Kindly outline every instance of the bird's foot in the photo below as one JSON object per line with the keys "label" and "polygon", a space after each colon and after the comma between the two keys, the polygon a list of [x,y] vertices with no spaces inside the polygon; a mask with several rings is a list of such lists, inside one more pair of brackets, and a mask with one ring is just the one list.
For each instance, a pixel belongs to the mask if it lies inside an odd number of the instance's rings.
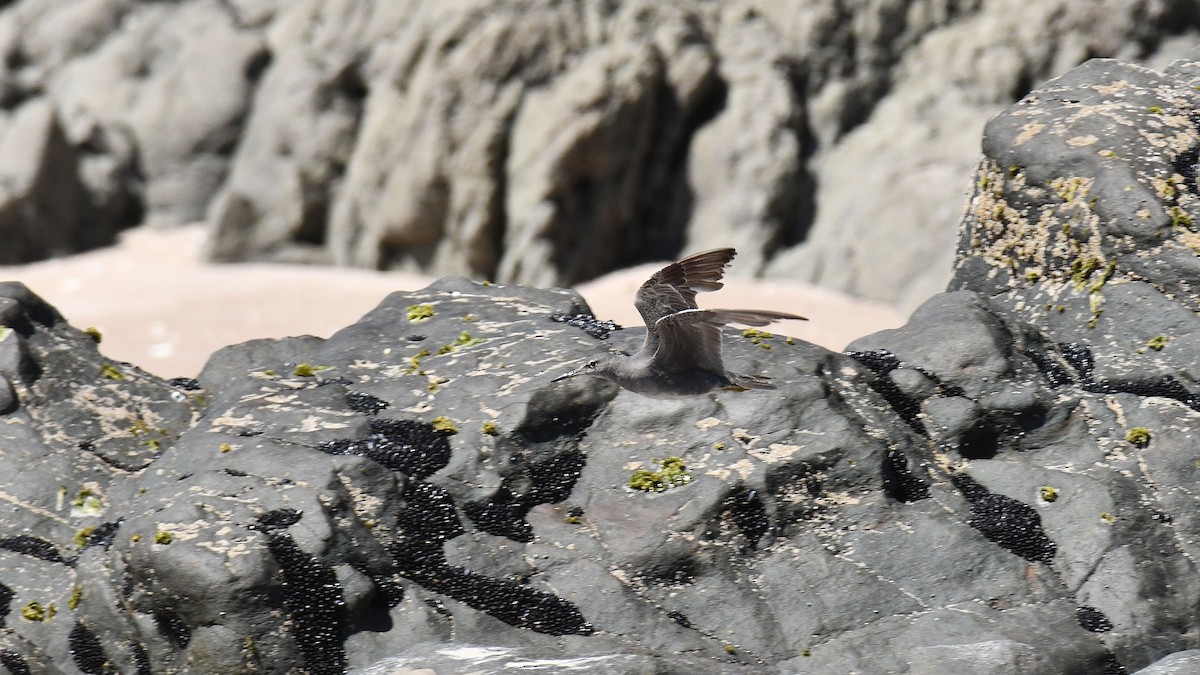
{"label": "bird's foot", "polygon": [[721,388],[723,391],[744,392],[749,390],[748,388],[739,386],[730,386]]}

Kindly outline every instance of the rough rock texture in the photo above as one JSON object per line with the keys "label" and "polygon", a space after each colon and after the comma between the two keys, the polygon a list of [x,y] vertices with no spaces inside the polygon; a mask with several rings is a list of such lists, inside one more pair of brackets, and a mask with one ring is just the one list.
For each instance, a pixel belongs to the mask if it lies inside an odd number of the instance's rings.
{"label": "rough rock texture", "polygon": [[0,263],[11,263],[77,251],[111,242],[115,231],[110,227],[91,227],[89,197],[79,174],[80,155],[68,143],[53,106],[43,101],[27,103],[14,112],[0,132],[0,182],[4,187],[0,200],[0,239],[5,243],[0,249]]}
{"label": "rough rock texture", "polygon": [[[1197,121],[1191,117],[1200,71],[1192,61],[1158,72],[1111,61],[1094,61],[1024,98],[991,123],[960,243],[955,289],[923,303],[905,327],[861,338],[843,355],[771,334],[728,332],[726,354],[734,369],[771,376],[780,390],[652,401],[587,377],[553,385],[549,378],[598,349],[636,347],[641,330],[617,330],[591,319],[576,293],[445,279],[419,292],[395,294],[333,337],[253,341],[215,353],[198,380],[162,381],[97,353],[94,343],[22,285],[0,285],[0,577],[0,663],[11,672],[388,672],[397,668],[454,673],[584,667],[599,673],[1076,673],[1179,672],[1196,659],[1200,524],[1194,439],[1200,431],[1194,340],[1200,252],[1195,251]],[[636,475],[659,492],[629,488]]]}
{"label": "rough rock texture", "polygon": [[[166,225],[207,217],[213,232],[210,254],[218,260],[292,260],[469,276],[538,285],[578,282],[630,264],[708,247],[736,245],[752,272],[802,279],[910,307],[944,287],[954,248],[949,244],[983,124],[989,116],[1039,82],[1094,56],[1118,56],[1161,66],[1200,40],[1200,11],[1193,0],[888,0],[842,3],[777,0],[485,1],[395,0],[187,0],[162,4],[127,0],[19,0],[0,8],[0,134],[27,104],[51,112],[62,132],[50,136],[45,170],[61,174],[71,196],[58,210],[44,210],[33,180],[5,197],[22,216],[0,217],[8,259],[24,260],[110,241],[115,231],[142,219]],[[30,222],[50,234],[40,243],[25,233]]]}
{"label": "rough rock texture", "polygon": [[217,259],[305,259],[353,265],[451,273],[529,284],[573,283],[633,262],[719,245],[736,245],[755,271],[812,281],[910,306],[944,287],[953,251],[949,243],[931,252],[929,241],[950,241],[983,122],[1035,83],[1098,54],[1168,61],[1183,42],[1200,40],[1200,14],[1191,2],[878,2],[853,5],[783,1],[572,3],[396,3],[369,9],[355,3],[313,0],[280,10],[269,26],[274,60],[255,99],[253,116],[228,181],[210,213]]}
{"label": "rough rock texture", "polygon": [[[254,666],[266,672],[334,673],[378,663],[443,664],[446,649],[484,646],[505,663],[551,658],[587,659],[600,672],[890,671],[980,673],[1018,663],[1067,665],[1063,672],[1099,672],[1113,657],[1139,659],[1178,644],[1178,637],[1148,645],[1147,633],[1181,612],[1188,590],[1165,594],[1166,605],[1121,603],[1130,612],[1149,614],[1144,626],[1089,596],[1118,625],[1108,646],[1076,620],[1081,600],[1057,567],[1070,556],[1096,554],[1093,538],[1132,536],[1134,514],[1103,506],[1132,521],[1080,531],[1081,513],[1065,512],[1061,534],[1029,504],[1031,487],[1008,496],[983,473],[961,473],[891,407],[877,358],[852,358],[777,337],[729,337],[729,356],[741,369],[773,376],[782,386],[776,393],[649,401],[593,379],[553,386],[548,376],[602,346],[633,347],[641,331],[614,331],[605,342],[563,319],[586,310],[577,295],[445,280],[419,293],[394,294],[362,320],[330,338],[250,342],[217,352],[197,382],[166,383],[98,356],[88,336],[71,328],[21,286],[6,287],[5,369],[19,402],[0,423],[1,497],[14,508],[0,532],[0,581],[8,593],[0,646],[14,663],[96,673],[105,662],[123,670],[233,672]],[[626,488],[632,473],[670,455],[683,459],[690,481],[656,494]],[[1004,373],[1005,322],[993,315],[976,311],[980,332],[999,339],[962,338]],[[1142,560],[1139,546],[1113,574],[1143,568],[1156,575],[1186,573],[1186,559]],[[967,378],[942,375],[939,392]],[[989,391],[962,390],[987,403]],[[901,353],[902,340],[882,338]]]}
{"label": "rough rock texture", "polygon": [[[7,5],[0,13],[0,52],[4,59],[0,75],[0,128],[4,129],[0,152],[20,152],[20,162],[4,162],[5,171],[20,171],[7,185],[5,209],[20,215],[0,217],[0,232],[6,244],[0,251],[0,261],[20,262],[112,243],[116,232],[146,218],[157,223],[191,222],[203,217],[209,201],[228,171],[229,158],[240,140],[252,86],[270,59],[259,31],[240,28],[230,3],[206,0],[178,3],[143,3],[132,0],[28,0]],[[46,181],[56,187],[51,199],[44,194]]]}

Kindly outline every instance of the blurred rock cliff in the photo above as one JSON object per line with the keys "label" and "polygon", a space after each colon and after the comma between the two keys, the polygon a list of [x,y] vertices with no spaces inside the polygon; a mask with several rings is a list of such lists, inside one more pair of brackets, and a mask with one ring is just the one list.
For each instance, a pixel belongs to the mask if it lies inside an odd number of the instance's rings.
{"label": "blurred rock cliff", "polygon": [[812,282],[909,308],[947,285],[953,258],[956,228],[985,120],[1039,83],[1093,57],[1107,55],[1160,68],[1200,41],[1200,7],[1192,0],[892,0],[574,1],[190,0],[168,3],[127,0],[24,0],[0,9],[0,263],[21,262],[104,245],[121,229],[144,221],[161,226],[206,220],[211,228],[210,256],[217,261],[295,261],[477,277],[533,285],[574,284],[635,263],[717,245],[738,246],[745,271]]}

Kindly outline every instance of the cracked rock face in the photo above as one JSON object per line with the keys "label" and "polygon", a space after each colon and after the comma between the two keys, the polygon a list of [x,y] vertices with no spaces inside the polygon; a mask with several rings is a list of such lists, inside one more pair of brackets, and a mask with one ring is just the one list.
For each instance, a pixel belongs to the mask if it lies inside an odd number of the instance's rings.
{"label": "cracked rock face", "polygon": [[707,672],[1086,673],[1165,672],[1195,661],[1198,634],[1196,434],[1200,431],[1193,337],[1197,253],[1188,247],[1197,207],[1191,167],[1200,138],[1184,108],[1195,101],[1194,61],[1160,73],[1100,60],[1032,94],[992,122],[960,244],[955,290],[930,298],[902,328],[861,338],[843,355],[769,333],[727,331],[725,357],[736,370],[771,376],[779,390],[648,400],[597,379],[549,380],[600,349],[635,349],[643,333],[595,321],[576,293],[444,279],[419,292],[395,294],[333,337],[253,341],[218,351],[197,379],[165,381],[102,356],[95,342],[21,284],[0,284],[0,664],[12,672],[387,672],[399,668],[461,673],[539,666],[600,672]]}

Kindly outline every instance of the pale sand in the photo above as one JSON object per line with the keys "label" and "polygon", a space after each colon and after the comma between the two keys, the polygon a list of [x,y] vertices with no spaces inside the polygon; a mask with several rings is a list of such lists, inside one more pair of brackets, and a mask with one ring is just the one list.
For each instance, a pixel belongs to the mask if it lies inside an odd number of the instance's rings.
{"label": "pale sand", "polygon": [[[19,266],[0,266],[0,281],[19,280],[57,308],[77,328],[95,327],[103,333],[102,352],[115,360],[130,362],[163,377],[196,376],[211,353],[222,347],[257,338],[275,338],[305,334],[326,337],[361,318],[392,291],[421,289],[433,279],[417,275],[305,266],[256,264],[218,265],[203,262],[200,257],[205,235],[202,225],[169,230],[134,229],[125,233],[117,246],[60,259]],[[801,283],[733,278],[718,293],[701,296],[705,307],[777,309],[805,315],[811,321],[779,323],[770,329],[840,351],[854,338],[903,323],[902,317],[888,306],[860,300]],[[598,317],[634,327],[641,323],[631,303],[636,287],[662,265],[646,265],[613,274],[578,287]]]}

